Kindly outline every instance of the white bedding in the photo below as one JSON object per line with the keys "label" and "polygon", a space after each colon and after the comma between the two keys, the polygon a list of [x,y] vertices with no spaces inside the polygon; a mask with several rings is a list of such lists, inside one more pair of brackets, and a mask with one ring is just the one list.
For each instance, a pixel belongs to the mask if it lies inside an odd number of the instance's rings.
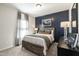
{"label": "white bedding", "polygon": [[54,42],[54,36],[51,34],[41,34],[37,33],[36,35],[47,36],[52,44],[53,40]]}
{"label": "white bedding", "polygon": [[[43,40],[42,38],[29,36],[25,36],[23,40],[26,41],[30,42],[34,44],[36,44],[40,46],[43,46],[44,45]],[[47,36],[49,39],[51,44],[54,40],[54,39],[53,35],[49,34],[42,34],[36,33],[38,34],[34,34],[34,35]]]}
{"label": "white bedding", "polygon": [[[25,36],[23,40],[37,45],[45,47],[44,48],[43,52],[44,54],[45,56],[46,54],[46,52],[47,48],[45,40],[42,38],[29,36]],[[51,44],[54,40],[54,39],[53,35],[49,34],[33,34],[36,35],[41,35],[39,36],[43,35],[41,36],[47,36],[49,39]]]}

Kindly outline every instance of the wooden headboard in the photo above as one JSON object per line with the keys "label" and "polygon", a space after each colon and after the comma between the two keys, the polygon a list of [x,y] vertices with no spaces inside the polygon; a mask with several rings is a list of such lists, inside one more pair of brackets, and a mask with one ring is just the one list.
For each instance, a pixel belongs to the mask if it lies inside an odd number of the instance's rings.
{"label": "wooden headboard", "polygon": [[40,33],[51,34],[52,32],[53,30],[54,32],[54,28],[42,28],[44,29],[40,28],[38,29],[38,33]]}

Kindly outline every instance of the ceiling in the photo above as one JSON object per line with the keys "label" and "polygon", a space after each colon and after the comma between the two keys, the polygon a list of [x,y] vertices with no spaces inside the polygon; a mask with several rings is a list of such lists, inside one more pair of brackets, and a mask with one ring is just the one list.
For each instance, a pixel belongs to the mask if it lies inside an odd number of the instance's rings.
{"label": "ceiling", "polygon": [[36,17],[45,15],[58,12],[62,11],[67,10],[71,7],[72,3],[41,3],[42,6],[40,7],[36,7],[36,4],[34,3],[13,3],[12,5],[21,11],[28,14],[33,16]]}

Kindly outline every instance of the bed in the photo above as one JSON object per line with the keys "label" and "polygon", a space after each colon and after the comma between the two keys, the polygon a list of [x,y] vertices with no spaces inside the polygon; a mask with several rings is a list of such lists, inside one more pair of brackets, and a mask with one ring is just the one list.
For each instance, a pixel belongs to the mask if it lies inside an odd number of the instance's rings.
{"label": "bed", "polygon": [[42,56],[43,55],[47,55],[48,50],[50,46],[54,40],[53,29],[51,34],[43,33],[39,33],[30,35],[26,35],[22,41],[22,47],[23,47],[28,50],[35,53],[36,54]]}

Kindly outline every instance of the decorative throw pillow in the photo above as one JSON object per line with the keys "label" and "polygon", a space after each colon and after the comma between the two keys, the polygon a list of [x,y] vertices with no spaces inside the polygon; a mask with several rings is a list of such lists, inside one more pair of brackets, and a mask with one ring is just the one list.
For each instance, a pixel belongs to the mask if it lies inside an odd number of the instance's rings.
{"label": "decorative throw pillow", "polygon": [[71,33],[71,34],[68,35],[68,44],[72,49],[74,47],[75,39],[76,39],[76,35]]}

